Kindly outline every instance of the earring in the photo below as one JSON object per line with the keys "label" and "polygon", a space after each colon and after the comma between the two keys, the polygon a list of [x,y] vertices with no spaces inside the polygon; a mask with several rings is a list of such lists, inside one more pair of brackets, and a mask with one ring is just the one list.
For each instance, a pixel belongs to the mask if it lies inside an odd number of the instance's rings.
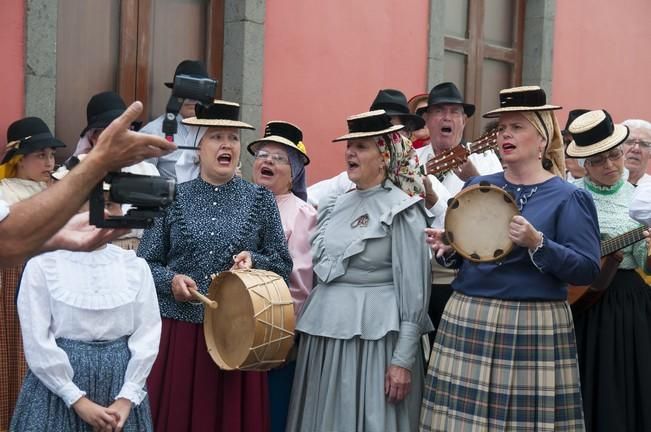
{"label": "earring", "polygon": [[542,160],[542,150],[539,149],[539,151],[538,160]]}

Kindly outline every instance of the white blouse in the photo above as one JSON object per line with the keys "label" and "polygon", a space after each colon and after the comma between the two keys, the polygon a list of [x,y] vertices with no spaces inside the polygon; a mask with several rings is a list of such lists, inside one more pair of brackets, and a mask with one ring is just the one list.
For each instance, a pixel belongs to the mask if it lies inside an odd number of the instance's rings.
{"label": "white blouse", "polygon": [[25,356],[30,369],[46,387],[63,399],[68,407],[87,393],[75,385],[72,380],[74,373],[66,353],[56,345],[55,338],[65,338],[82,341],[110,341],[125,336],[129,336],[128,344],[131,355],[125,373],[124,384],[116,398],[126,398],[138,405],[146,395],[144,388],[146,379],[157,355],[161,331],[161,321],[155,288],[148,264],[132,251],[128,251],[109,244],[105,248],[91,252],[74,252],[60,250],[40,255],[30,260],[25,268],[18,296],[18,310],[23,336]]}

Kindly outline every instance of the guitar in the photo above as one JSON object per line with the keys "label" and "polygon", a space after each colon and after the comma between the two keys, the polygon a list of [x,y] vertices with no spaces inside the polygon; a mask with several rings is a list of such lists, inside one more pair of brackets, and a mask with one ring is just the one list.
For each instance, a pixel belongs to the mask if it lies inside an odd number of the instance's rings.
{"label": "guitar", "polygon": [[601,297],[612,281],[622,259],[621,254],[616,254],[616,252],[624,248],[644,239],[643,232],[650,228],[642,226],[612,238],[601,241],[601,259],[600,272],[594,282],[590,285],[577,286],[573,285],[568,285],[568,301],[571,305],[574,313],[579,313],[586,310],[597,302]]}
{"label": "guitar", "polygon": [[471,154],[477,154],[496,149],[497,147],[497,128],[494,128],[480,136],[478,139],[468,144],[467,147],[464,145],[459,145],[427,161],[425,165],[425,173],[431,175],[435,175],[446,172],[466,162],[468,158]]}

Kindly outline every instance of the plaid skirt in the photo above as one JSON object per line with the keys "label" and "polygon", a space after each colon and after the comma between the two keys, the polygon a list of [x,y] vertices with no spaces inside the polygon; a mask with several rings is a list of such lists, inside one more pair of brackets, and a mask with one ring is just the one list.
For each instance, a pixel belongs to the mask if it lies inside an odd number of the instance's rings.
{"label": "plaid skirt", "polygon": [[0,432],[8,431],[10,421],[27,367],[24,356],[19,320],[15,302],[16,292],[23,266],[0,269]]}
{"label": "plaid skirt", "polygon": [[569,305],[565,301],[523,302],[471,297],[455,292],[446,306],[434,344],[425,385],[421,417],[421,431],[484,431],[488,430],[557,431],[580,431],[585,429],[584,425],[574,329]]}

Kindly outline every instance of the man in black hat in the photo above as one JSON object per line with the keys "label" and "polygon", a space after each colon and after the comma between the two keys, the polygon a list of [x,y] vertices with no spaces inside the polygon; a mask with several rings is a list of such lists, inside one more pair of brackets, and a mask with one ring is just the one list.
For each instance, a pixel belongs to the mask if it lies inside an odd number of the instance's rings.
{"label": "man in black hat", "polygon": [[94,149],[84,162],[63,179],[44,191],[24,201],[19,202],[9,207],[0,199],[0,266],[17,265],[30,255],[48,250],[60,249],[81,250],[92,250],[107,242],[124,234],[126,230],[113,230],[97,229],[89,226],[87,214],[70,219],[88,198],[91,191],[108,173],[151,157],[159,157],[174,150],[176,146],[159,137],[145,135],[129,130],[130,125],[141,113],[143,108],[141,102],[134,102],[124,113],[109,125],[101,135]]}
{"label": "man in black hat", "polygon": [[[195,116],[195,106],[198,101],[186,99],[183,104],[176,118],[177,124],[177,131],[172,140],[179,145],[185,145],[188,129],[182,122],[183,119]],[[159,158],[147,160],[156,166],[161,176],[176,179],[175,164],[181,154],[180,150],[174,152]],[[208,74],[204,65],[201,61],[195,60],[183,60],[178,64],[174,74],[174,78],[179,75],[188,75],[195,78],[209,78]],[[162,127],[165,115],[163,114],[150,122],[141,129],[140,132],[164,137]],[[170,89],[173,87],[174,79],[163,84]]]}
{"label": "man in black hat", "polygon": [[[392,124],[397,125],[404,125],[405,127],[398,132],[410,139],[413,131],[423,128],[425,125],[423,118],[410,112],[406,96],[401,91],[394,89],[383,89],[379,91],[371,105],[369,111],[379,110],[383,110],[390,116]],[[324,180],[313,185],[308,188],[308,202],[316,208],[320,200],[325,196],[340,195],[354,188],[355,184],[349,180],[347,173],[344,171],[338,175],[329,179]]]}
{"label": "man in black hat", "polygon": [[[577,159],[567,157],[565,158],[566,176],[566,181],[572,181],[581,178],[585,176],[585,171],[584,167],[580,165]],[[564,128],[561,132],[565,149],[573,139],[568,129],[570,123],[579,116],[590,111],[586,109],[574,109],[569,112],[567,121]]]}
{"label": "man in black hat", "polygon": [[[434,86],[429,93],[427,105],[416,111],[423,116],[430,134],[430,144],[416,150],[420,161],[423,165],[436,155],[447,151],[458,145],[464,144],[463,134],[467,119],[475,113],[475,106],[465,102],[455,83],[445,82]],[[443,228],[448,200],[459,192],[470,177],[491,174],[502,170],[501,164],[496,154],[491,150],[482,154],[471,154],[467,162],[455,170],[445,173],[437,178],[433,176],[427,176],[426,189],[426,205],[435,217],[432,224],[432,228]],[[432,290],[430,300],[429,314],[435,327],[438,327],[444,307],[452,293],[451,284],[455,276],[455,272],[440,265],[433,259],[432,264]]]}

